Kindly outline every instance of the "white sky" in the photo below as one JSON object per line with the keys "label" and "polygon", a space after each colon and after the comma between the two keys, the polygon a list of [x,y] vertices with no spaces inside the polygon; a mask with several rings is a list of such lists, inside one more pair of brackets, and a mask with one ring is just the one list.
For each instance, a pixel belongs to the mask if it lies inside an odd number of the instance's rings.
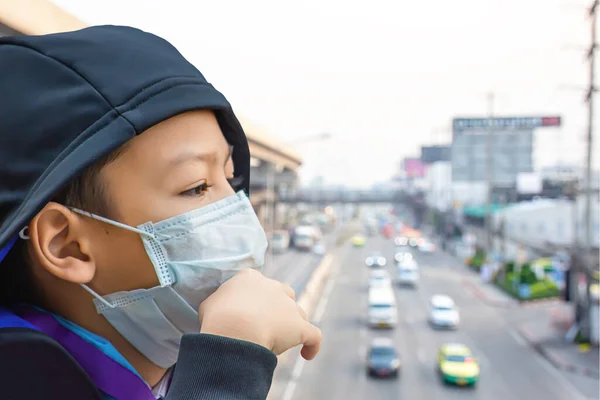
{"label": "white sky", "polygon": [[418,155],[420,145],[449,140],[451,119],[455,116],[484,116],[487,111],[487,91],[495,91],[494,113],[498,116],[560,114],[564,122],[562,129],[538,130],[535,159],[538,166],[567,162],[583,165],[586,116],[583,90],[589,78],[584,58],[590,35],[584,0],[372,0],[368,1],[344,0],[221,0],[217,1],[177,0],[164,1],[148,0],[52,0],[87,23],[132,25],[164,37],[173,43],[230,101],[238,113],[263,126],[284,141],[291,141],[323,132],[330,132],[334,137],[326,142],[311,141],[295,144],[304,158],[303,179],[307,180],[322,172],[328,182],[361,187],[394,175],[401,157]]}

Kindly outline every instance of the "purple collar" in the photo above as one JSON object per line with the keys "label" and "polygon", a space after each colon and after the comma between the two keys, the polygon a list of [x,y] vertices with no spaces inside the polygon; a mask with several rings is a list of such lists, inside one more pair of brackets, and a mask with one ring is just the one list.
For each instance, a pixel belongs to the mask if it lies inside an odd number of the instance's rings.
{"label": "purple collar", "polygon": [[63,346],[81,366],[90,377],[98,389],[118,400],[156,400],[149,386],[134,373],[114,360],[61,324],[49,313],[43,312],[31,306],[23,306],[13,311],[17,315],[51,337]]}

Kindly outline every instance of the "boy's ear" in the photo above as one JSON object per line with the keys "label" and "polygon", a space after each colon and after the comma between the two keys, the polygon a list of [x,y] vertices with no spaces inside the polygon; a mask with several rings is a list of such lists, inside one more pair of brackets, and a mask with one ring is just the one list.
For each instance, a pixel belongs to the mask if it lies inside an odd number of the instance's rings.
{"label": "boy's ear", "polygon": [[96,266],[92,254],[92,235],[88,234],[89,225],[77,214],[61,204],[50,202],[33,218],[29,225],[29,233],[32,255],[36,260],[47,272],[60,279],[74,283],[86,283],[91,281],[96,271]]}

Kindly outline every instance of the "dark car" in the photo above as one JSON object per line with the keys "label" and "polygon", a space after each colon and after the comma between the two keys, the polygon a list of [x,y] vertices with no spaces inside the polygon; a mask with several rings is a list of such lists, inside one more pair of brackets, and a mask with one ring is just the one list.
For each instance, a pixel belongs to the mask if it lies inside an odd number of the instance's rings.
{"label": "dark car", "polygon": [[400,367],[400,359],[396,348],[392,340],[387,338],[378,338],[373,340],[367,356],[367,369],[369,376],[398,378]]}

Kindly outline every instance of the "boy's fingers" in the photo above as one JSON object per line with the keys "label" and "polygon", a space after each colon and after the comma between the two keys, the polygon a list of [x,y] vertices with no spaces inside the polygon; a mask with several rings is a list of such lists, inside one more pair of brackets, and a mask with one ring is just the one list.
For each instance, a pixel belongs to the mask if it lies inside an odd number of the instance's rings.
{"label": "boy's fingers", "polygon": [[320,329],[314,325],[309,322],[304,322],[303,340],[302,344],[304,345],[301,351],[301,356],[307,360],[311,360],[316,357],[320,349],[321,344],[322,340],[322,334]]}
{"label": "boy's fingers", "polygon": [[285,292],[289,297],[295,301],[296,299],[296,295],[294,290],[290,285],[286,283],[283,283],[281,284]]}
{"label": "boy's fingers", "polygon": [[305,320],[306,321],[308,321],[308,316],[305,310],[299,305],[297,305],[297,311],[301,318]]}

